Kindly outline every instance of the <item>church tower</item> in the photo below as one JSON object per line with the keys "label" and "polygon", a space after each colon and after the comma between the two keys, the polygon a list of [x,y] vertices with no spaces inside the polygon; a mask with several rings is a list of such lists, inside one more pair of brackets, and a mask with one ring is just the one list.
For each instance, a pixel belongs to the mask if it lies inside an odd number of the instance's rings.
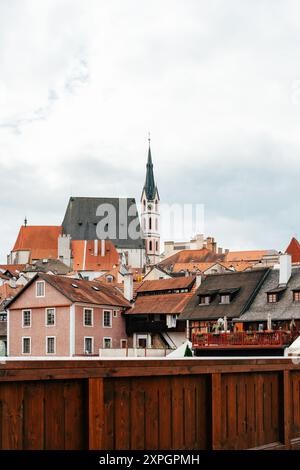
{"label": "church tower", "polygon": [[150,143],[150,136],[149,139],[148,158],[146,168],[146,178],[141,197],[141,215],[142,229],[145,241],[146,255],[146,265],[152,265],[157,264],[160,260],[160,225],[159,194],[155,182],[154,177]]}

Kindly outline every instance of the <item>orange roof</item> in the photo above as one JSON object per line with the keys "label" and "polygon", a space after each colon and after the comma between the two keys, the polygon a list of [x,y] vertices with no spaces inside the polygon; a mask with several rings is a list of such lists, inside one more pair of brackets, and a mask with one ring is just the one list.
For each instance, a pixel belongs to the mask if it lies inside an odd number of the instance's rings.
{"label": "orange roof", "polygon": [[261,260],[263,256],[267,255],[269,251],[270,250],[248,250],[244,251],[231,251],[226,254],[225,262],[242,261],[246,261],[253,262]]}
{"label": "orange roof", "polygon": [[290,242],[285,252],[286,253],[292,256],[292,263],[299,263],[300,261],[300,245],[298,241],[295,237],[293,237]]}
{"label": "orange roof", "polygon": [[110,240],[105,240],[105,253],[103,257],[101,254],[101,240],[98,240],[97,254],[94,256],[94,240],[84,241],[86,240],[73,240],[71,242],[73,261],[73,271],[109,271],[119,264],[119,254],[113,244]]}
{"label": "orange roof", "polygon": [[58,238],[62,231],[62,226],[21,226],[16,242],[12,251],[30,251],[30,261],[38,259],[56,259],[58,255]]}
{"label": "orange roof", "polygon": [[[153,296],[153,295],[138,296],[136,300],[133,308],[129,311],[127,311],[127,314],[180,314],[184,309],[187,303],[190,299],[192,295],[191,293],[179,293],[175,294],[161,294]],[[151,280],[146,282],[152,282]]]}
{"label": "orange roof", "polygon": [[9,285],[7,283],[0,286],[0,304],[5,300],[14,296],[22,287],[23,286],[18,286],[14,288]]}
{"label": "orange roof", "polygon": [[13,274],[21,272],[25,268],[25,264],[15,264],[9,265],[5,264],[1,264],[0,267],[0,269],[7,271],[7,270],[11,272]]}
{"label": "orange roof", "polygon": [[159,263],[162,267],[177,263],[200,263],[215,262],[220,261],[224,259],[225,255],[224,253],[220,254],[212,252],[206,248],[195,250],[182,250],[167,258]]}
{"label": "orange roof", "polygon": [[137,290],[137,293],[144,292],[163,291],[167,290],[184,289],[192,287],[195,281],[195,276],[183,276],[185,277],[180,277],[168,279],[151,280],[147,280],[143,281]]}

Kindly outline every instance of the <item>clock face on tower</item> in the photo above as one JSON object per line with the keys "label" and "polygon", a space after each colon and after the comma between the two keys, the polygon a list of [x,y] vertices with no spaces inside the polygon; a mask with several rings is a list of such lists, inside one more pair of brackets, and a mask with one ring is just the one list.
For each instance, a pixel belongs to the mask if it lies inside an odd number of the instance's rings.
{"label": "clock face on tower", "polygon": [[151,210],[152,208],[152,204],[149,203],[148,205],[148,209]]}

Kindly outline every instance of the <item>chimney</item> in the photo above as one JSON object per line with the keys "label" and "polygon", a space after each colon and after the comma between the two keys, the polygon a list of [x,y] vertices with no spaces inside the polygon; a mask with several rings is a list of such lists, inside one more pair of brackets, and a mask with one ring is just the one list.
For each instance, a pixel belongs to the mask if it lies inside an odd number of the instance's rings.
{"label": "chimney", "polygon": [[105,254],[105,239],[104,239],[102,240],[101,241],[101,256],[103,256],[104,258]]}
{"label": "chimney", "polygon": [[279,260],[280,264],[279,269],[279,283],[280,285],[284,284],[283,285],[287,284],[291,276],[291,272],[292,266],[291,256],[288,254],[281,254]]}
{"label": "chimney", "polygon": [[128,301],[132,301],[133,299],[133,275],[132,273],[128,273],[124,275],[124,296]]}
{"label": "chimney", "polygon": [[218,247],[218,253],[219,255],[222,254],[223,251],[221,247]]}
{"label": "chimney", "polygon": [[98,254],[98,239],[95,239],[94,242],[94,256],[97,256]]}
{"label": "chimney", "polygon": [[195,287],[197,290],[199,286],[200,287],[202,280],[202,275],[201,273],[197,273],[196,276],[196,280]]}

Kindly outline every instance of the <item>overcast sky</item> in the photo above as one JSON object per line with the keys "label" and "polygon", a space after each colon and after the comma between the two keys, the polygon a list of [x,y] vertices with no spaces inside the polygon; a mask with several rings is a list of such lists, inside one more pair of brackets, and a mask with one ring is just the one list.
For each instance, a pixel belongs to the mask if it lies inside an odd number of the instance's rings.
{"label": "overcast sky", "polygon": [[0,259],[4,262],[26,214],[30,225],[59,225],[62,221],[69,196],[129,196],[139,198],[144,181],[147,150],[147,133],[151,131],[154,168],[161,199],[165,203],[201,203],[205,205],[205,234],[214,236],[220,245],[233,249],[271,248],[284,249],[293,235],[300,235],[299,203],[300,199],[300,5],[298,0],[108,0],[0,0],[0,138],[1,210]]}

